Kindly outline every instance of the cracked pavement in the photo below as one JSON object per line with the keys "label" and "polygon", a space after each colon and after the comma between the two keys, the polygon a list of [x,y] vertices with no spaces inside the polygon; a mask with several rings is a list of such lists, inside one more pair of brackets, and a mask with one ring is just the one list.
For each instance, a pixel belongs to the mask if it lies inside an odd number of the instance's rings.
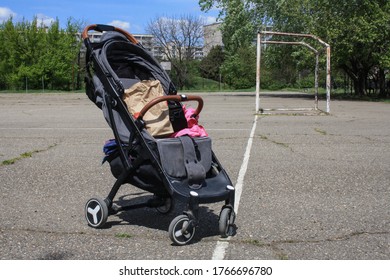
{"label": "cracked pavement", "polygon": [[[231,238],[224,259],[347,259],[390,260],[390,128],[388,124],[390,116],[390,104],[374,102],[331,101],[331,115],[259,115],[237,215],[237,235]],[[101,165],[103,143],[113,136],[99,109],[82,94],[0,94],[0,259],[210,259],[218,241],[218,215],[222,204],[201,205],[200,214],[201,219],[194,242],[185,247],[172,246],[167,232],[170,221],[184,209],[178,204],[171,214],[163,215],[152,209],[139,209],[109,217],[107,227],[98,230],[88,227],[84,217],[84,203],[93,196],[106,197],[114,181],[107,164]],[[205,104],[199,120],[213,139],[213,150],[235,184],[237,178],[254,118],[255,99],[253,94],[202,94]],[[274,96],[270,94],[262,99],[262,105],[270,107],[308,107],[313,102],[310,98]],[[146,199],[149,194],[128,185],[121,188],[117,198],[121,201],[135,201]]]}

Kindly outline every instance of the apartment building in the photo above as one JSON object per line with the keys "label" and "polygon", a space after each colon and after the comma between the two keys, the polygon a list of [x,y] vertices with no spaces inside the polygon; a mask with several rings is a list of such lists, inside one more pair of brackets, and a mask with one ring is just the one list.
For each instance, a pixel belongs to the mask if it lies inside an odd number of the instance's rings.
{"label": "apartment building", "polygon": [[215,23],[207,25],[203,26],[204,39],[203,56],[207,56],[211,49],[215,46],[223,46],[222,35],[222,33],[220,29],[221,25],[221,23]]}

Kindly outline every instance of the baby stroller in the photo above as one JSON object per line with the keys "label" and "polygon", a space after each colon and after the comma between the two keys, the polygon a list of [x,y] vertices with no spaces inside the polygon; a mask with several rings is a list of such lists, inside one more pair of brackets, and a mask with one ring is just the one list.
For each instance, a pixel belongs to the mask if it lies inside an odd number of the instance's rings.
{"label": "baby stroller", "polygon": [[[104,227],[108,216],[140,207],[152,207],[164,214],[170,211],[174,202],[179,201],[186,205],[183,213],[172,220],[168,228],[169,237],[175,245],[186,245],[193,239],[199,218],[199,205],[225,201],[219,216],[219,230],[222,237],[235,235],[235,218],[234,205],[235,191],[228,176],[212,150],[210,137],[191,137],[187,135],[175,138],[170,138],[159,135],[153,135],[148,128],[148,123],[145,119],[148,112],[154,107],[162,104],[167,106],[166,112],[172,129],[174,133],[186,128],[188,123],[185,117],[183,103],[191,101],[197,103],[197,107],[191,118],[197,117],[202,110],[203,100],[198,96],[177,95],[175,88],[169,77],[159,64],[131,34],[117,27],[99,24],[87,26],[83,31],[82,36],[86,50],[86,94],[102,111],[105,118],[112,130],[115,138],[105,145],[106,159],[110,163],[111,172],[117,178],[106,199],[92,198],[85,204],[85,216],[89,226],[96,228]],[[126,90],[143,81],[159,82],[164,94],[151,100],[138,112],[132,112],[124,99]],[[131,184],[154,195],[147,202],[129,205],[117,205],[113,200],[123,184]],[[103,33],[100,42],[93,42],[89,37],[92,30]]]}

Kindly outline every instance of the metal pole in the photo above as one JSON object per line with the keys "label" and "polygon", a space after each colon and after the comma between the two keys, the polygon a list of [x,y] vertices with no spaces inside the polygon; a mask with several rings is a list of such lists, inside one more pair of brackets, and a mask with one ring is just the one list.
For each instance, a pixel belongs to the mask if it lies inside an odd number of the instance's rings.
{"label": "metal pole", "polygon": [[258,32],[257,37],[257,50],[256,69],[256,106],[255,111],[256,109],[256,113],[258,113],[260,108],[260,71],[261,53],[261,36],[260,32]]}
{"label": "metal pole", "polygon": [[222,81],[221,73],[220,71],[219,76],[219,89],[221,92],[221,86],[222,82],[221,79]]}
{"label": "metal pole", "polygon": [[315,110],[318,110],[318,76],[319,60],[319,55],[317,51],[316,56],[315,73]]}
{"label": "metal pole", "polygon": [[326,112],[329,113],[330,113],[330,99],[331,81],[331,75],[330,60],[330,56],[331,52],[330,47],[329,45],[326,46],[327,60],[327,70],[326,85],[326,89],[327,107]]}

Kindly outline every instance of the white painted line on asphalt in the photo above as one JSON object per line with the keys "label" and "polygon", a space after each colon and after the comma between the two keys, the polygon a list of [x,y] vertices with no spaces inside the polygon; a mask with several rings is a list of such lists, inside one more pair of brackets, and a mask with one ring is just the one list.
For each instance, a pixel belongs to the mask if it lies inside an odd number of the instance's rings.
{"label": "white painted line on asphalt", "polygon": [[223,260],[225,255],[226,250],[229,244],[228,240],[230,240],[230,237],[229,237],[224,240],[220,240],[218,241],[213,253],[212,260]]}
{"label": "white painted line on asphalt", "polygon": [[[238,209],[243,187],[244,179],[245,175],[247,171],[253,139],[257,124],[258,117],[256,114],[253,124],[246,148],[243,161],[240,168],[238,177],[237,182],[235,188],[235,205],[234,209],[236,214],[238,213]],[[218,241],[212,256],[212,260],[223,260],[225,256],[226,250],[228,248],[230,237]]]}

